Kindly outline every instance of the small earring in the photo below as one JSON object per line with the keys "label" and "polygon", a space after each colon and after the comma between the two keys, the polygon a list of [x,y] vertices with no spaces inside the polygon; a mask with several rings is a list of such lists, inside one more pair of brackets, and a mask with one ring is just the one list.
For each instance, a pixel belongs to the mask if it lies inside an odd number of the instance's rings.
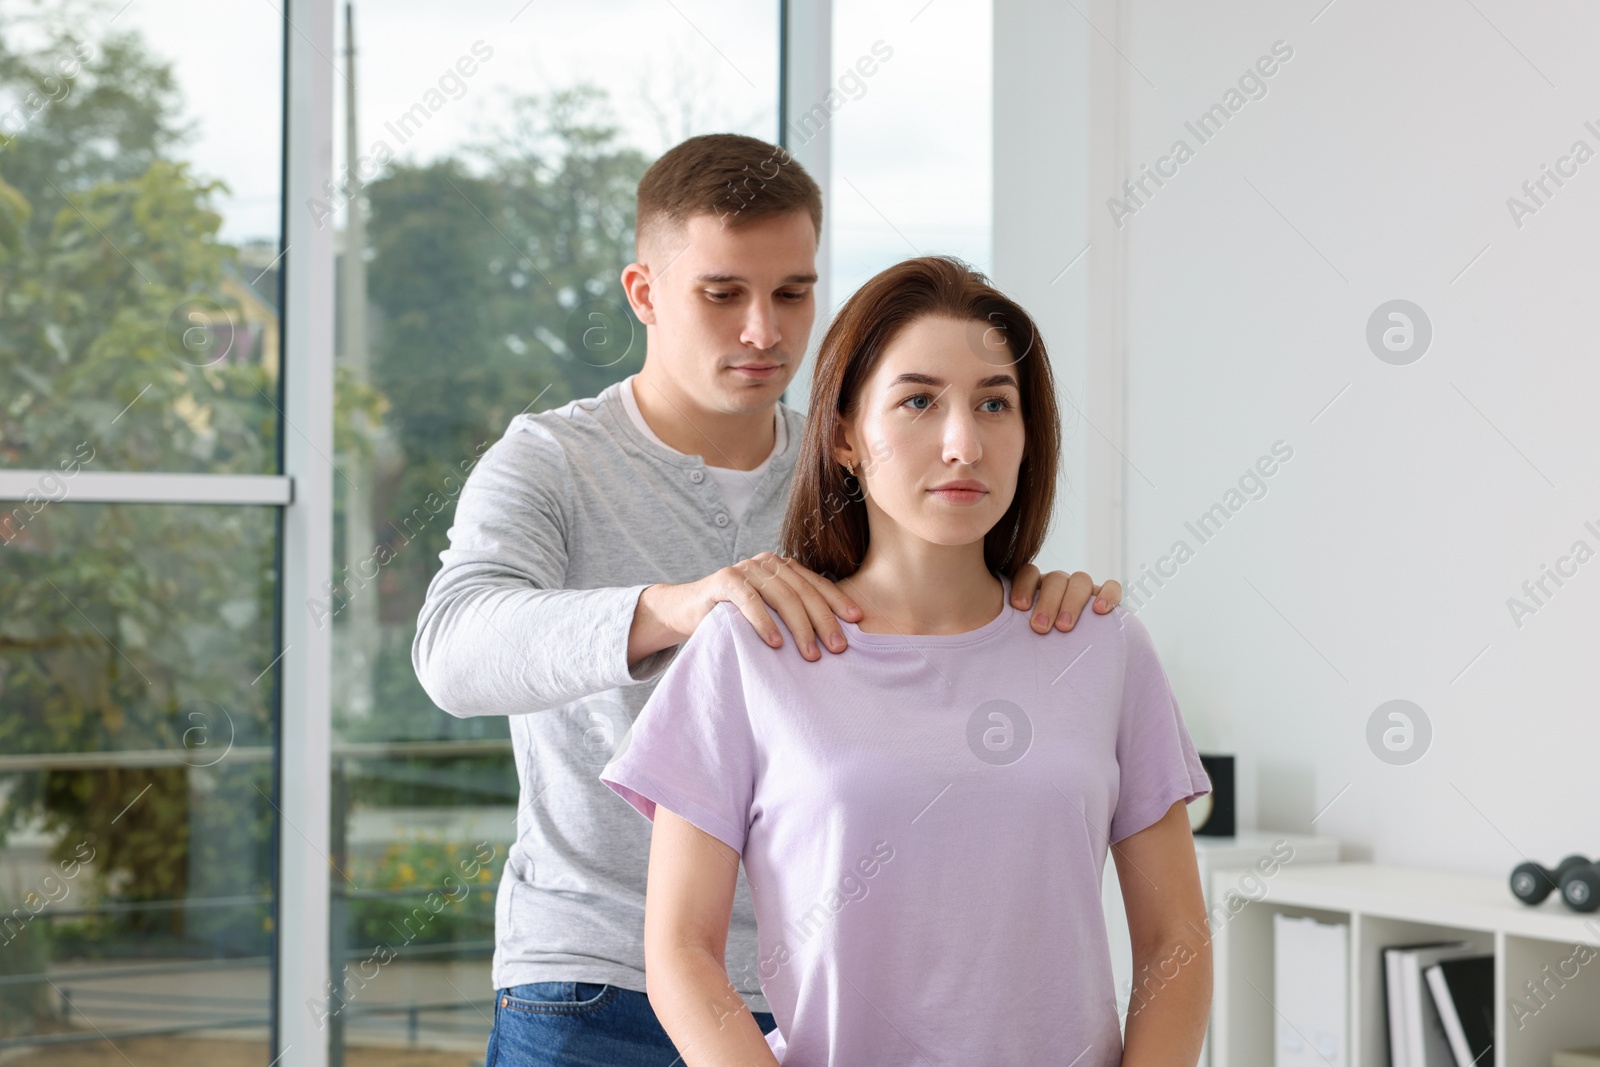
{"label": "small earring", "polygon": [[848,462],[847,461],[844,465],[846,469],[849,476],[853,477],[854,475],[853,464]]}

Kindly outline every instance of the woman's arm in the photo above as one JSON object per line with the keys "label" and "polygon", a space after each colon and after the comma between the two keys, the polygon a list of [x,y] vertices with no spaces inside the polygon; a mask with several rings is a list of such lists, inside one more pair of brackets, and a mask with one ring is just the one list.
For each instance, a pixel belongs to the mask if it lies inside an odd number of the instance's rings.
{"label": "woman's arm", "polygon": [[688,1067],[777,1067],[778,1062],[748,1007],[729,981],[725,968],[726,942],[741,856],[731,847],[660,805],[656,806],[648,871],[644,940],[647,992],[652,1007]]}
{"label": "woman's arm", "polygon": [[1208,919],[1185,804],[1179,800],[1158,822],[1112,846],[1126,907],[1133,953],[1134,987],[1130,998],[1124,1042],[1123,1067],[1192,1067],[1197,1063],[1208,1021],[1213,979]]}

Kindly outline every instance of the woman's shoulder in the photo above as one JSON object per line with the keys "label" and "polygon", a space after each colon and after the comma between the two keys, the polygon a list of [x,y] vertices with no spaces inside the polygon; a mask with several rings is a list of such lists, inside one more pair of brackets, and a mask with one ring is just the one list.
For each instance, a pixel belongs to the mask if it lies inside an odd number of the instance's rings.
{"label": "woman's shoulder", "polygon": [[731,686],[748,686],[751,681],[746,665],[752,660],[749,653],[738,647],[743,639],[741,631],[752,631],[734,605],[719,600],[703,617],[689,636],[677,645],[671,659],[654,684],[647,703],[680,702],[688,695],[707,691],[706,687]]}
{"label": "woman's shoulder", "polygon": [[719,633],[725,639],[730,637],[741,638],[746,634],[759,638],[754,629],[747,621],[738,605],[730,600],[719,600],[713,606],[703,623],[710,623],[714,632]]}
{"label": "woman's shoulder", "polygon": [[1090,606],[1083,611],[1071,630],[1063,631],[1053,627],[1044,635],[1032,630],[1026,617],[1014,628],[1018,641],[1033,639],[1040,643],[1030,646],[1053,661],[1060,660],[1065,665],[1077,663],[1114,664],[1120,666],[1131,656],[1153,647],[1149,631],[1135,614],[1119,603],[1106,613],[1095,612]]}
{"label": "woman's shoulder", "polygon": [[725,645],[737,635],[733,625],[735,618],[742,618],[737,606],[730,601],[721,600],[716,602],[703,618],[692,634],[689,643],[699,647],[713,644]]}
{"label": "woman's shoulder", "polygon": [[[770,647],[745,617],[738,605],[732,601],[718,600],[694,632],[693,642],[710,652],[727,655],[736,660],[753,647]],[[769,608],[786,642],[793,639],[781,618]]]}
{"label": "woman's shoulder", "polygon": [[[702,631],[706,632],[705,643],[716,645],[713,654],[726,657],[731,666],[749,679],[764,677],[769,679],[790,677],[791,662],[817,666],[815,662],[805,661],[799,652],[799,642],[777,609],[763,603],[762,608],[773,621],[781,643],[775,647],[769,644],[764,636],[746,617],[738,605],[731,601],[717,601],[696,632],[697,637]],[[824,650],[823,662],[844,661],[851,664],[855,661]]]}

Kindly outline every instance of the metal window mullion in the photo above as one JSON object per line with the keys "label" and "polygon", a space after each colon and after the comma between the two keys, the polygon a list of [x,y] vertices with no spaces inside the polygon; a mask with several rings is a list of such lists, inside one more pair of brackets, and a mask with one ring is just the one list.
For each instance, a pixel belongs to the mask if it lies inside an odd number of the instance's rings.
{"label": "metal window mullion", "polygon": [[832,16],[834,0],[782,0],[779,5],[779,90],[778,143],[793,156],[820,187],[825,199],[824,223],[817,251],[817,282],[813,289],[816,317],[801,367],[785,391],[784,402],[799,411],[806,412],[818,345],[832,310],[829,293],[831,242],[830,233],[831,123],[825,123],[802,142],[792,135],[797,129],[792,120],[825,99],[831,86]]}
{"label": "metal window mullion", "polygon": [[284,505],[292,502],[293,480],[289,475],[245,475],[193,473],[96,472],[81,471],[71,474],[46,470],[0,470],[0,513],[11,503],[43,507],[50,503],[97,503],[207,505]]}
{"label": "metal window mullion", "polygon": [[325,1021],[315,1008],[325,1004],[329,973],[331,630],[317,625],[305,603],[332,580],[333,471],[328,457],[333,455],[334,251],[332,226],[318,223],[306,206],[315,198],[324,199],[333,177],[335,49],[334,0],[289,0],[286,9],[283,343],[283,426],[280,431],[285,475],[293,479],[295,499],[282,510],[278,758],[275,777],[279,821],[274,1056],[301,1067],[327,1067],[328,1053]]}

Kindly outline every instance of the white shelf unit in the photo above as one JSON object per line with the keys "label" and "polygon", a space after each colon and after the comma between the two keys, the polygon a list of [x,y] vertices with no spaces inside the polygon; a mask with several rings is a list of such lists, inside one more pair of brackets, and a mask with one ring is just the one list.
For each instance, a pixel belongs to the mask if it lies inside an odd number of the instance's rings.
{"label": "white shelf unit", "polygon": [[[1565,1048],[1600,1046],[1600,951],[1585,963],[1579,946],[1600,947],[1600,912],[1584,915],[1569,911],[1554,894],[1536,908],[1524,905],[1510,895],[1508,879],[1365,863],[1340,863],[1315,866],[1287,866],[1266,881],[1263,899],[1251,900],[1236,887],[1240,871],[1213,872],[1213,900],[1230,908],[1226,921],[1211,920],[1215,976],[1210,1044],[1213,1067],[1269,1067],[1274,1061],[1275,1011],[1270,1002],[1274,989],[1273,914],[1279,913],[1350,925],[1349,1067],[1389,1067],[1382,955],[1384,945],[1435,940],[1462,940],[1495,959],[1496,1034],[1492,1067],[1550,1067],[1554,1052]],[[1513,1001],[1521,1001],[1533,1014],[1518,1013]],[[1537,999],[1525,986],[1530,982],[1541,989]],[[1230,897],[1244,902],[1235,913]]]}

